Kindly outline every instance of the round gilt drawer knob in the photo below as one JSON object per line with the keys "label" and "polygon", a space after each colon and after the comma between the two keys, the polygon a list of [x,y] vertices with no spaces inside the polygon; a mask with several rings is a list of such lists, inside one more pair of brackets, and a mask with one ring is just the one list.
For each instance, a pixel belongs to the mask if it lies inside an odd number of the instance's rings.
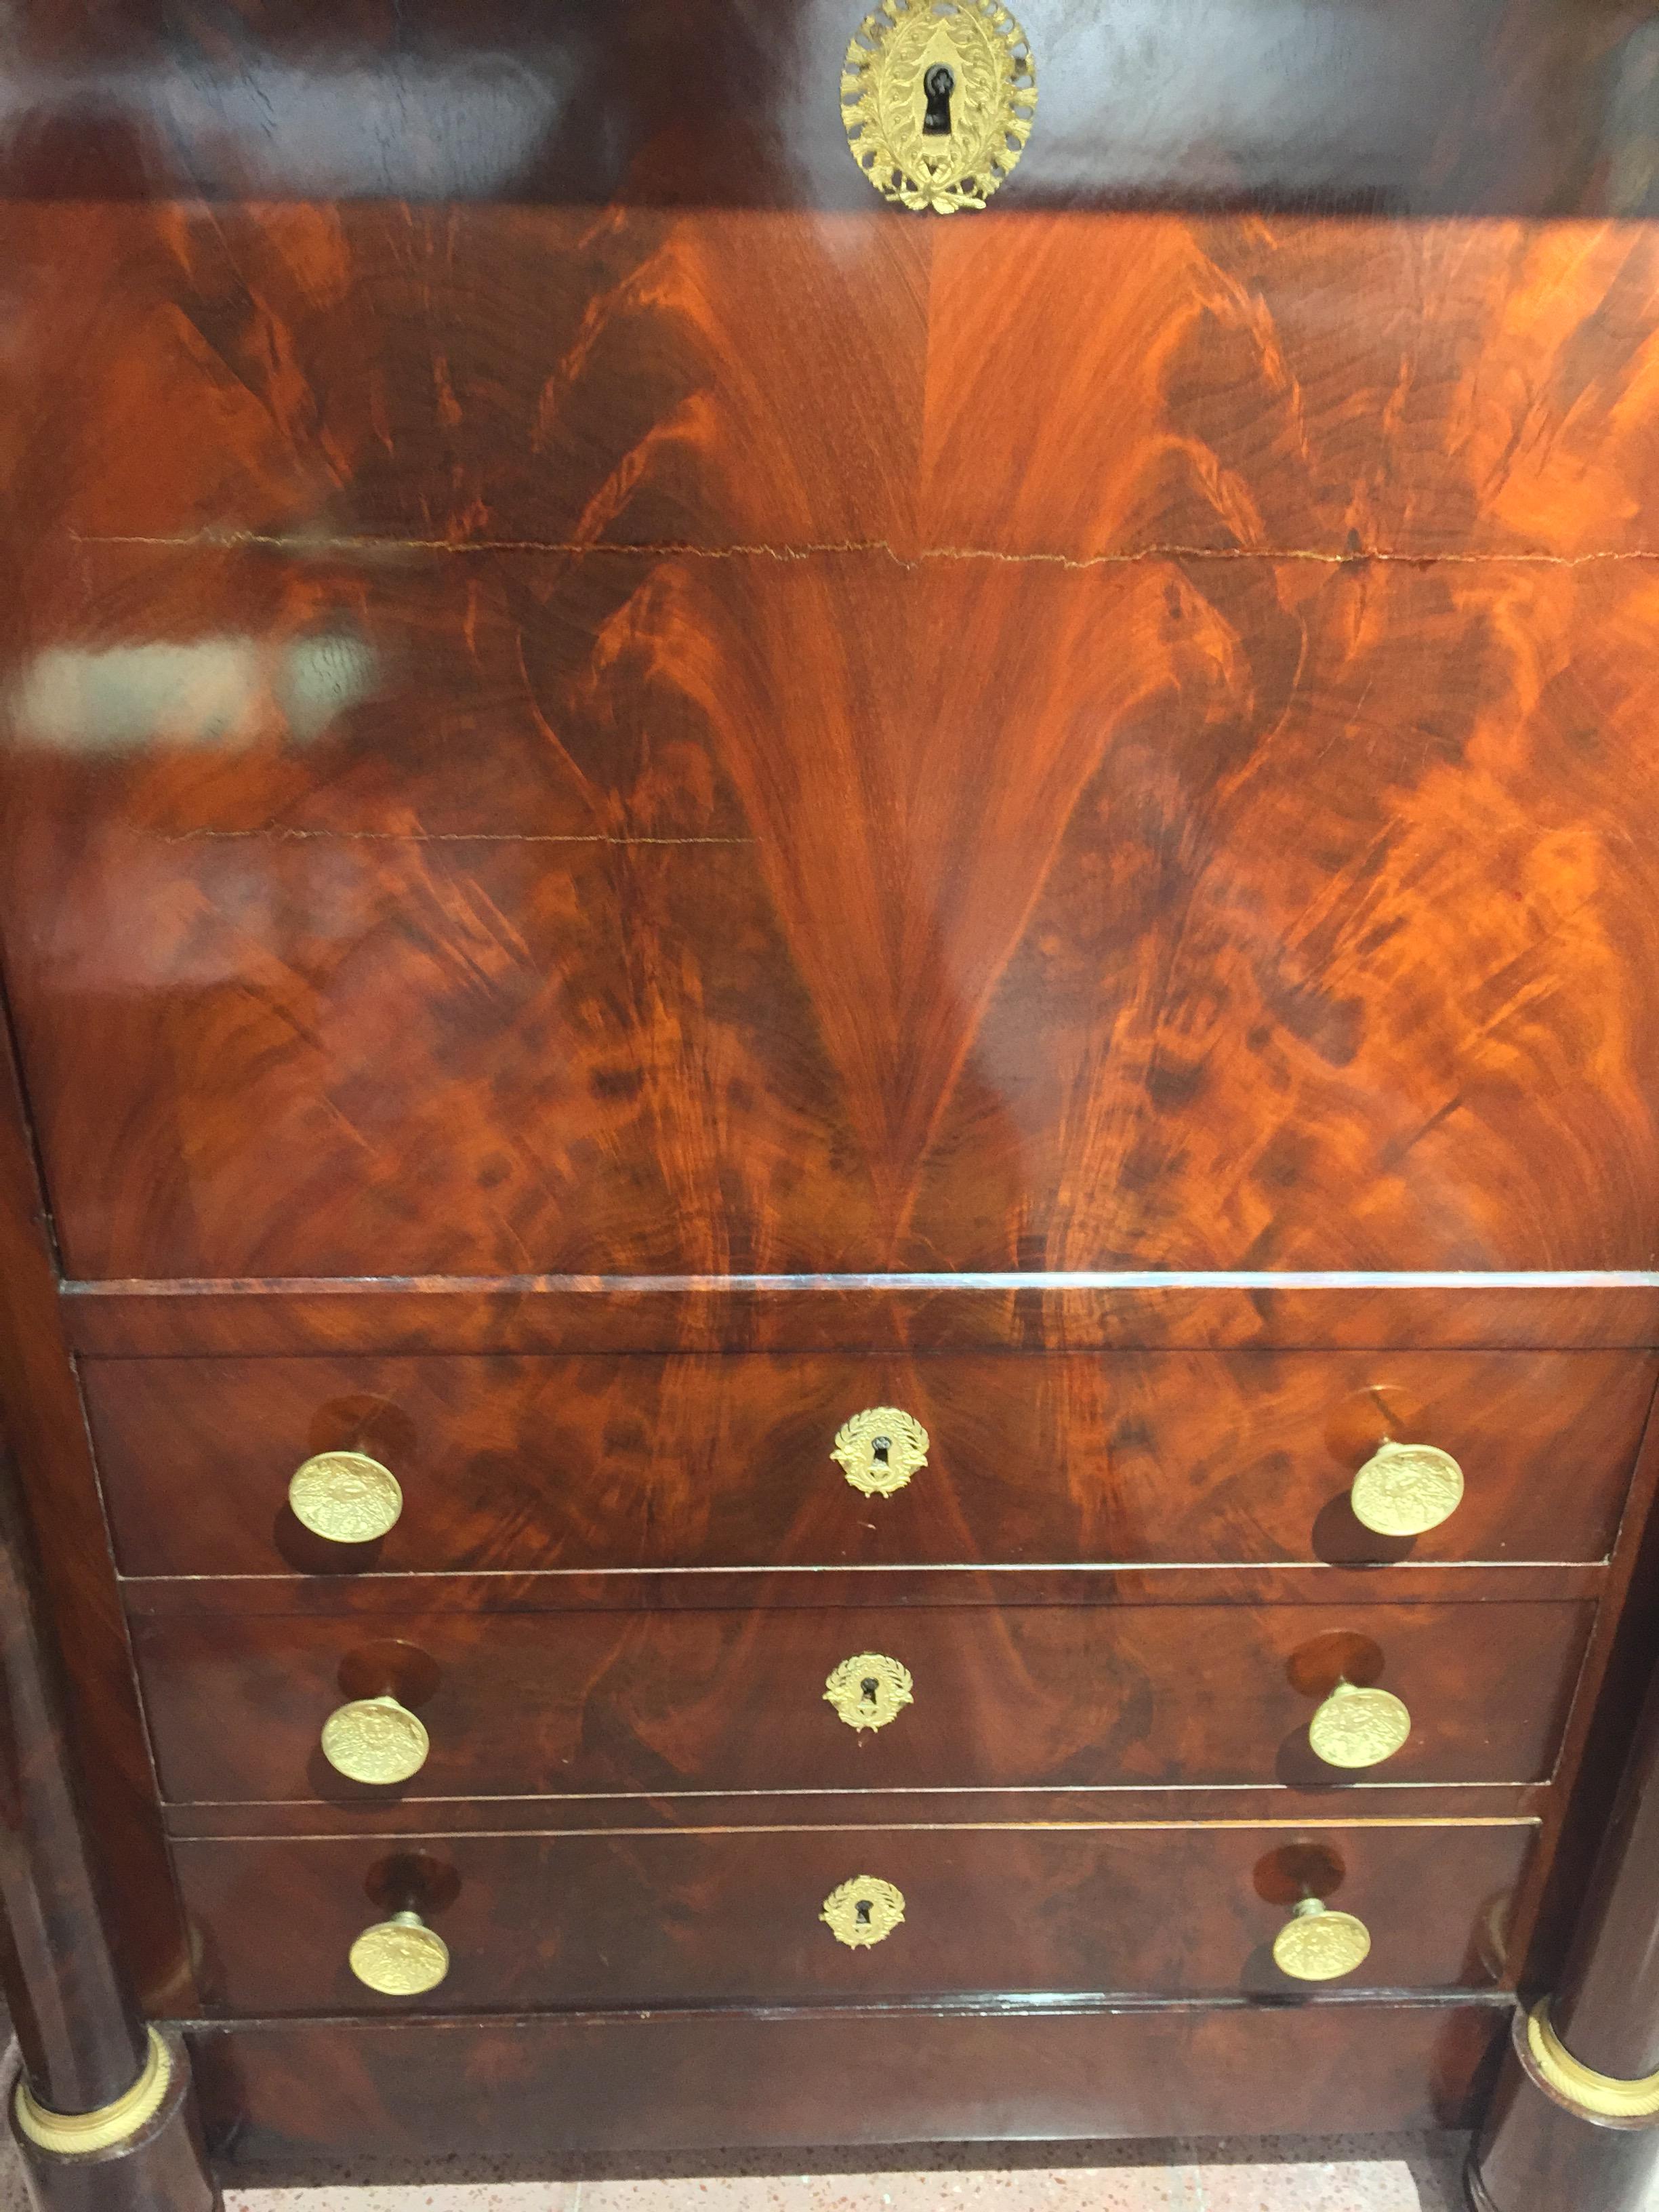
{"label": "round gilt drawer knob", "polygon": [[1356,1474],[1351,1491],[1352,1510],[1363,1526],[1377,1534],[1398,1537],[1415,1536],[1441,1526],[1458,1509],[1464,1494],[1464,1477],[1458,1462],[1449,1454],[1432,1446],[1384,1441]]}
{"label": "round gilt drawer knob", "polygon": [[865,1495],[889,1495],[906,1486],[916,1472],[927,1466],[928,1433],[913,1416],[896,1407],[879,1407],[865,1410],[848,1419],[837,1432],[830,1456],[840,1464],[849,1484]]}
{"label": "round gilt drawer knob", "polygon": [[1300,1981],[1318,1982],[1334,1980],[1355,1971],[1369,1955],[1372,1940],[1364,1924],[1353,1915],[1328,1908],[1319,1899],[1309,1898],[1297,1905],[1292,1917],[1279,1931],[1273,1946],[1273,1960],[1282,1972]]}
{"label": "round gilt drawer knob", "polygon": [[444,1941],[412,1911],[403,1911],[363,1931],[353,1943],[348,1958],[351,1972],[362,1984],[383,1996],[416,1996],[428,1992],[444,1981],[450,1968],[450,1953]]}
{"label": "round gilt drawer knob", "polygon": [[386,1785],[406,1782],[423,1767],[430,1751],[428,1733],[416,1716],[390,1695],[347,1703],[331,1715],[321,1733],[321,1748],[331,1766],[347,1778],[364,1784]]}
{"label": "round gilt drawer knob", "polygon": [[904,1708],[914,1703],[913,1677],[904,1664],[883,1654],[862,1653],[842,1661],[830,1674],[823,1694],[844,1723],[856,1730],[878,1729],[890,1723]]}
{"label": "round gilt drawer knob", "polygon": [[377,1460],[356,1451],[335,1451],[315,1455],[303,1462],[290,1479],[288,1500],[297,1520],[314,1534],[337,1544],[362,1544],[384,1536],[397,1524],[403,1509],[403,1494],[394,1474]]}
{"label": "round gilt drawer knob", "polygon": [[896,1885],[878,1877],[861,1876],[843,1882],[825,1899],[820,1917],[839,1942],[849,1948],[867,1948],[885,1940],[904,1920],[904,1897]]}
{"label": "round gilt drawer knob", "polygon": [[1315,1752],[1328,1765],[1359,1770],[1380,1765],[1398,1753],[1408,1741],[1413,1729],[1412,1717],[1404,1702],[1387,1691],[1340,1682],[1322,1704],[1309,1725],[1309,1739]]}

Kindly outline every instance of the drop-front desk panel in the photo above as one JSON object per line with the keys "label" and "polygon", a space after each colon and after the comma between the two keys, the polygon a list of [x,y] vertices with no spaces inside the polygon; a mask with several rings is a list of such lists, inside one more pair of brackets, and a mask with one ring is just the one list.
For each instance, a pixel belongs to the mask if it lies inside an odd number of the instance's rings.
{"label": "drop-front desk panel", "polygon": [[2,212],[8,532],[1,927],[24,1100],[9,1154],[33,1396],[19,1440],[118,1940],[152,2016],[185,2023],[213,2154],[245,2177],[428,2151],[552,2163],[586,2147],[1467,2125],[1480,2110],[1516,2010],[1559,1975],[1640,1694],[1659,1315],[1659,234],[1643,222],[1020,211],[1014,181],[993,209],[941,220],[886,207],[15,201]]}

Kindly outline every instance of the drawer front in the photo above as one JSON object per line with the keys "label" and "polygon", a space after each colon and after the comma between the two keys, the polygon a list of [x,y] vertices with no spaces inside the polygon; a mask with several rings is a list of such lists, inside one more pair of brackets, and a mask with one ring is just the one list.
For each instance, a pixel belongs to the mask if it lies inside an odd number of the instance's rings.
{"label": "drawer front", "polygon": [[[210,2008],[236,2014],[410,2008],[460,2011],[684,2000],[732,2002],[1028,1991],[1281,1996],[1308,1989],[1274,1964],[1273,1942],[1306,1893],[1361,1920],[1372,1939],[1369,1957],[1333,1987],[1478,1988],[1500,1977],[1497,1932],[1535,1832],[1528,1822],[1316,1827],[839,1830],[422,1838],[406,1848],[345,1839],[179,1844],[176,1860]],[[419,1911],[450,1950],[449,1972],[439,1987],[410,2001],[372,1995],[350,1972],[347,1956],[362,1929],[409,1907]],[[903,1918],[873,1942],[848,1945],[822,1916],[843,1883],[855,1885],[844,1932],[856,1934],[859,1882],[891,1884]],[[871,1889],[881,1927],[892,1901]]]}
{"label": "drawer front", "polygon": [[[1039,1356],[530,1356],[89,1360],[82,1373],[122,1567],[131,1575],[268,1574],[287,1567],[442,1572],[465,1570],[923,1563],[1347,1561],[1378,1558],[1570,1561],[1602,1558],[1610,1548],[1657,1364],[1632,1352],[1166,1352]],[[1348,1494],[1356,1472],[1385,1437],[1437,1445],[1462,1464],[1465,1493],[1449,1519],[1414,1538],[1381,1537],[1357,1520]],[[289,1478],[309,1455],[343,1449],[378,1457],[402,1486],[402,1517],[374,1546],[331,1544],[301,1527],[286,1507]],[[886,1495],[857,1489],[830,1454],[848,1417],[882,1406],[908,1411],[927,1432],[927,1464]]]}
{"label": "drawer front", "polygon": [[164,1795],[175,1802],[346,1799],[381,1793],[343,1778],[321,1752],[323,1727],[343,1703],[392,1694],[416,1713],[430,1742],[425,1762],[402,1788],[433,1798],[602,1793],[1042,1785],[1331,1783],[1335,1771],[1312,1751],[1309,1727],[1340,1680],[1387,1689],[1407,1708],[1410,1737],[1381,1765],[1346,1771],[1374,1781],[1528,1782],[1549,1775],[1594,1608],[1566,1601],[1453,1606],[1162,1606],[389,1615],[365,1619],[141,1620],[134,1630]]}

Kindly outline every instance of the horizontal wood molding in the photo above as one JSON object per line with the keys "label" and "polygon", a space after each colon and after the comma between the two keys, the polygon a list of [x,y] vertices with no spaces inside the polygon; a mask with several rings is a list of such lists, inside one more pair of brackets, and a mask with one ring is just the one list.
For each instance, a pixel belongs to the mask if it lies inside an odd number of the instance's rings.
{"label": "horizontal wood molding", "polygon": [[1600,1598],[1607,1586],[1607,1570],[1600,1565],[1479,1564],[1467,1565],[1116,1567],[1105,1564],[1073,1567],[727,1569],[440,1575],[335,1574],[133,1578],[122,1585],[130,1618],[371,1618],[412,1612],[453,1613],[854,1607],[897,1606],[1337,1606],[1558,1601]]}
{"label": "horizontal wood molding", "polygon": [[975,1273],[811,1276],[273,1279],[256,1281],[68,1281],[63,1285],[64,1323],[75,1351],[86,1357],[203,1353],[870,1349],[1028,1351],[1243,1347],[1650,1348],[1659,1345],[1659,1272],[1565,1271],[1494,1273]]}
{"label": "horizontal wood molding", "polygon": [[664,1792],[656,1795],[366,1801],[343,1805],[292,1803],[180,1805],[163,1808],[168,1833],[178,1839],[258,1839],[337,1837],[647,1832],[659,1829],[952,1826],[1280,1826],[1460,1825],[1537,1823],[1549,1802],[1552,1784],[1400,1784],[1362,1780],[1324,1790],[1270,1787],[1090,1790],[872,1790],[752,1793]]}

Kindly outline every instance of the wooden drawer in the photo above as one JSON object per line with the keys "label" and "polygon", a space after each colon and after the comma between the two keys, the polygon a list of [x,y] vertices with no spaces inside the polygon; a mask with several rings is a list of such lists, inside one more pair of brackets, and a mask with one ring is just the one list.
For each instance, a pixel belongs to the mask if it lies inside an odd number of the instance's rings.
{"label": "wooden drawer", "polygon": [[[1334,1778],[1309,1747],[1309,1722],[1340,1677],[1390,1690],[1410,1709],[1413,1731],[1401,1750],[1358,1779],[1486,1783],[1542,1780],[1550,1773],[1594,1608],[1586,1601],[1481,1605],[1054,1607],[387,1614],[351,1621],[299,1618],[139,1620],[134,1632],[164,1795],[178,1803],[379,1796],[338,1776],[319,1750],[322,1727],[341,1703],[392,1692],[416,1711],[430,1738],[429,1756],[405,1790],[431,1798],[640,1792],[1314,1782]],[[840,1663],[870,1653],[898,1662],[911,1676],[912,1702],[876,1727],[843,1721],[824,1692]]]}
{"label": "wooden drawer", "polygon": [[[1567,1561],[1600,1559],[1610,1550],[1656,1366],[1631,1352],[1158,1352],[1048,1356],[684,1355],[95,1359],[82,1372],[122,1568],[131,1575],[229,1575],[341,1567],[404,1571],[926,1563],[1345,1561],[1376,1558]],[[1387,1434],[1446,1449],[1465,1468],[1465,1498],[1449,1521],[1415,1540],[1380,1538],[1357,1522],[1347,1500],[1353,1472]],[[380,1457],[404,1488],[402,1519],[375,1547],[335,1547],[309,1534],[286,1509],[289,1477],[309,1454],[349,1447]],[[928,1464],[891,1495],[862,1495],[830,1455],[841,1425],[864,1407],[908,1409],[929,1433]]]}
{"label": "wooden drawer", "polygon": [[[400,1847],[351,1839],[184,1843],[174,1849],[209,2008],[251,2014],[388,2008],[350,1974],[347,1954],[360,1931],[403,1907],[421,1909],[452,1953],[448,1978],[414,2007],[458,2011],[687,2000],[732,2002],[1024,1991],[1196,1995],[1306,1991],[1273,1964],[1272,1941],[1308,1889],[1364,1921],[1373,1940],[1369,1959],[1338,1985],[1425,1990],[1480,1987],[1499,1978],[1495,1935],[1534,1835],[1529,1822],[1384,1823],[1327,1829],[1273,1826],[634,1832],[622,1835],[432,1837]],[[872,1875],[900,1891],[903,1920],[880,1941],[852,1948],[819,1916],[841,1884]]]}

